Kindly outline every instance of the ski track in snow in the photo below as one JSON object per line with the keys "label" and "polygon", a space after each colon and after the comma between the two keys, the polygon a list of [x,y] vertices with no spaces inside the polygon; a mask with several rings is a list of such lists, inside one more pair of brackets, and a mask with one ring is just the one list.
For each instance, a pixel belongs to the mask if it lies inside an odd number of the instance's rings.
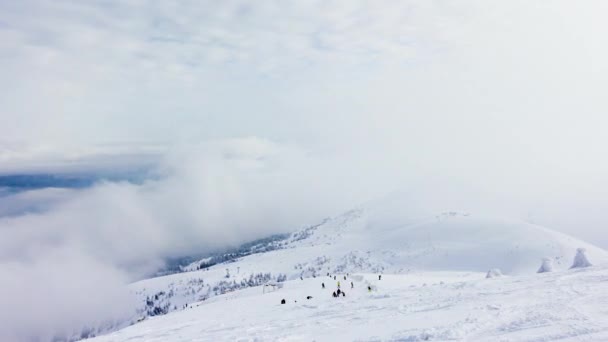
{"label": "ski track in snow", "polygon": [[[193,307],[162,316],[154,317],[119,331],[91,340],[96,342],[119,341],[372,341],[445,341],[456,340],[479,341],[608,341],[608,266],[596,266],[587,269],[521,276],[486,279],[483,273],[430,272],[408,275],[384,275],[380,282],[375,274],[355,275],[343,283],[347,297],[334,298],[330,295],[336,284],[332,277],[321,277],[287,281],[282,289],[263,294],[261,287],[254,287],[219,296],[197,303]],[[365,285],[370,284],[375,288],[370,294]],[[356,287],[349,289],[352,278]],[[321,281],[329,288],[321,289]],[[284,297],[288,304],[279,304]],[[305,298],[309,295],[314,296],[310,301]]]}

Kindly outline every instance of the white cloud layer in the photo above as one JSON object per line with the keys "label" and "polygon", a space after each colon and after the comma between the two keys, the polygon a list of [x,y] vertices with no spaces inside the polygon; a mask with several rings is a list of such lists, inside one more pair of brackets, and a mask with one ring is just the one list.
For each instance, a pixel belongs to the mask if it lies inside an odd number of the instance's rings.
{"label": "white cloud layer", "polygon": [[108,320],[131,317],[134,306],[125,287],[127,282],[152,273],[162,267],[164,258],[189,255],[225,248],[275,233],[288,232],[308,223],[315,223],[329,213],[338,212],[368,196],[358,187],[354,189],[347,185],[356,183],[357,175],[330,160],[324,162],[296,148],[278,145],[264,139],[248,138],[177,147],[163,156],[154,169],[159,179],[151,179],[140,185],[123,182],[100,183],[90,188],[75,190],[42,189],[0,197],[0,282],[3,286],[0,295],[5,307],[0,334],[2,340],[51,339],[55,336],[79,334],[83,326],[95,326]]}
{"label": "white cloud layer", "polygon": [[[500,133],[495,139],[516,139],[541,126],[552,132],[573,128],[570,138],[579,137],[578,129],[590,127],[606,104],[600,88],[608,70],[604,62],[608,53],[601,14],[607,5],[600,1],[577,3],[569,1],[514,1],[495,3],[468,0],[457,4],[441,1],[307,1],[301,2],[267,1],[252,3],[245,1],[121,2],[21,1],[0,4],[0,69],[4,76],[0,86],[2,103],[0,132],[4,140],[23,140],[40,144],[93,142],[198,140],[255,135],[275,139],[327,145],[333,138],[352,141],[350,133],[371,126],[371,137],[377,137],[384,128],[406,128],[421,119],[439,126],[457,121],[462,134],[482,128]],[[568,124],[573,114],[579,118],[576,128]],[[441,140],[460,138],[452,132]]]}

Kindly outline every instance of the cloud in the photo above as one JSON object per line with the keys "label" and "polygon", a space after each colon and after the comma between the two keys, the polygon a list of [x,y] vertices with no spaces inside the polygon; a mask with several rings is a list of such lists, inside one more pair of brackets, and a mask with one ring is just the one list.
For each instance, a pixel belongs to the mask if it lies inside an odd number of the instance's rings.
{"label": "cloud", "polygon": [[167,150],[167,144],[141,143],[116,143],[77,145],[47,144],[34,144],[26,142],[0,141],[0,175],[15,174],[36,174],[45,173],[78,174],[86,173],[101,174],[116,174],[139,171],[144,171],[155,165],[159,159]]}
{"label": "cloud", "polygon": [[[183,135],[210,138],[217,119],[225,135],[240,136],[260,133],[235,134],[226,130],[225,120],[233,120],[225,107],[235,96],[253,101],[260,96],[267,98],[282,87],[281,79],[297,79],[310,73],[325,73],[328,69],[351,71],[392,60],[401,61],[426,55],[427,46],[442,45],[432,19],[440,7],[426,5],[422,2],[370,4],[344,1],[292,4],[271,1],[253,6],[245,1],[163,3],[89,2],[85,4],[66,1],[49,3],[34,1],[2,4],[1,37],[2,70],[7,81],[0,85],[3,106],[2,115],[11,118],[2,133],[8,139],[22,139],[39,142],[95,142],[143,140],[173,140]],[[208,127],[193,129],[186,126],[193,121]],[[241,116],[246,106],[232,105]],[[244,117],[241,122],[251,125],[253,120]],[[256,85],[264,84],[268,91],[260,91]],[[275,109],[271,115],[276,117],[282,109]],[[27,101],[32,95],[37,101]]]}
{"label": "cloud", "polygon": [[[135,306],[126,288],[126,283],[153,273],[160,268],[167,257],[184,256],[221,249],[275,233],[291,231],[305,224],[315,223],[323,217],[345,209],[357,200],[368,196],[357,189],[348,189],[348,183],[335,182],[339,178],[356,180],[354,176],[337,174],[339,167],[323,163],[303,150],[256,138],[246,138],[175,147],[159,160],[156,170],[159,177],[137,184],[125,182],[102,182],[90,188],[74,190],[45,189],[5,196],[0,201],[9,205],[0,219],[0,282],[7,285],[1,293],[11,315],[5,321],[0,336],[9,340],[39,337],[46,341],[57,334],[71,336],[85,327],[107,325],[106,321],[122,322],[133,317]],[[52,319],[45,319],[52,311]],[[107,304],[121,302],[119,306]]]}
{"label": "cloud", "polygon": [[576,3],[569,1],[452,2],[426,1],[313,1],[293,3],[274,1],[253,4],[245,1],[121,2],[24,1],[0,2],[0,161],[0,173],[113,171],[154,168],[156,175],[143,184],[103,183],[86,190],[46,190],[2,198],[0,261],[38,270],[36,263],[48,253],[58,265],[73,254],[109,269],[111,282],[104,291],[112,292],[116,283],[153,270],[165,256],[234,244],[271,232],[290,230],[397,188],[413,189],[412,202],[436,210],[453,209],[493,211],[534,221],[608,246],[603,229],[608,165],[601,157],[608,140],[603,131],[608,104],[603,90],[608,74],[603,1]]}
{"label": "cloud", "polygon": [[7,261],[0,259],[0,280],[3,284],[0,298],[6,307],[0,314],[3,323],[0,327],[0,338],[5,341],[52,340],[56,337],[70,338],[81,334],[85,327],[94,329],[107,324],[114,324],[118,325],[132,317],[135,303],[125,287],[126,276],[112,266],[74,250],[59,249],[32,260]]}
{"label": "cloud", "polygon": [[[158,176],[139,185],[126,182],[102,182],[90,188],[75,190],[42,189],[3,197],[0,203],[8,203],[8,216],[0,216],[0,280],[7,284],[6,301],[17,313],[9,319],[10,324],[1,333],[8,338],[38,335],[44,339],[52,335],[78,333],[85,325],[131,317],[134,306],[108,307],[107,302],[131,303],[124,284],[156,271],[166,258],[220,249],[278,232],[289,232],[307,224],[314,224],[324,217],[332,216],[405,185],[405,204],[409,212],[431,214],[447,210],[459,210],[533,219],[540,223],[548,217],[555,219],[556,210],[568,209],[564,203],[552,203],[551,209],[536,211],[535,201],[544,197],[530,191],[524,194],[506,184],[485,188],[483,182],[471,182],[471,178],[458,172],[448,177],[442,172],[429,173],[423,177],[400,168],[389,169],[391,160],[380,156],[375,160],[366,155],[363,160],[349,156],[322,155],[297,147],[252,137],[173,146],[158,158],[154,173]],[[62,311],[56,311],[51,321],[42,320],[45,314],[62,303]],[[35,292],[35,300],[21,303],[30,292]],[[598,216],[592,215],[586,220],[595,220]],[[49,284],[42,291],[39,284]],[[94,293],[94,298],[80,299]]]}

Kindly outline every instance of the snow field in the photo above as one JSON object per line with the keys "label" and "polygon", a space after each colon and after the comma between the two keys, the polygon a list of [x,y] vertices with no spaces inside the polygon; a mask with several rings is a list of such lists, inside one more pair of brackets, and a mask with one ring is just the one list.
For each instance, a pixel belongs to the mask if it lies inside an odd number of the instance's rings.
{"label": "snow field", "polygon": [[[337,280],[327,277],[287,281],[282,289],[264,295],[261,287],[250,288],[219,296],[195,304],[190,308],[164,316],[154,317],[120,331],[93,340],[96,341],[345,341],[425,341],[469,340],[480,341],[550,341],[607,340],[608,334],[608,268],[597,266],[583,269],[522,276],[485,279],[485,273],[432,272],[407,275],[384,275],[379,282],[376,274],[358,274],[340,282],[347,297],[333,298],[330,293],[335,289]],[[367,283],[375,287],[371,293],[367,291]],[[351,279],[355,279],[355,289],[350,289]],[[288,302],[284,305],[279,304],[283,297]],[[326,289],[321,289],[321,282],[325,282]]]}

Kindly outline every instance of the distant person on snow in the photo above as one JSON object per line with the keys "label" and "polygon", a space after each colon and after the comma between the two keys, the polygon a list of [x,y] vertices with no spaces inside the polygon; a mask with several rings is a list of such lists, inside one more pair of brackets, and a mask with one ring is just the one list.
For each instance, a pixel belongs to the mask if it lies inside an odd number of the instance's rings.
{"label": "distant person on snow", "polygon": [[340,281],[337,282],[337,287],[340,288]]}
{"label": "distant person on snow", "polygon": [[346,278],[348,277],[344,276],[344,280],[348,279]]}
{"label": "distant person on snow", "polygon": [[336,276],[334,276],[334,280],[336,280]]}
{"label": "distant person on snow", "polygon": [[381,280],[381,275],[379,275],[379,280]]}
{"label": "distant person on snow", "polygon": [[322,283],[322,289],[325,289],[325,285],[326,284]]}
{"label": "distant person on snow", "polygon": [[371,292],[372,288],[371,290],[371,286],[368,286],[368,292]]}
{"label": "distant person on snow", "polygon": [[351,289],[355,288],[354,287],[354,284],[351,280]]}
{"label": "distant person on snow", "polygon": [[281,302],[281,304],[286,304],[286,300],[284,299],[282,299]]}

